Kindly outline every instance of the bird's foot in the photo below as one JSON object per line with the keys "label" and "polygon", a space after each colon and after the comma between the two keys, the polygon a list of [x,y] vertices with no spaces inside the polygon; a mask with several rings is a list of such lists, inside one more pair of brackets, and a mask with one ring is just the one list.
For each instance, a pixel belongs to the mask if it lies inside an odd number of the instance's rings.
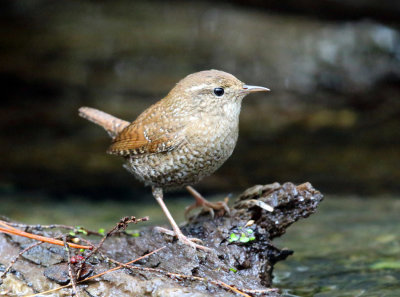
{"label": "bird's foot", "polygon": [[175,237],[183,244],[192,247],[192,248],[201,250],[206,251],[211,251],[211,249],[202,245],[197,243],[203,243],[201,239],[195,238],[191,238],[187,237],[181,233],[176,234],[174,231],[161,227],[155,227],[155,230],[162,233],[166,234],[170,236]]}
{"label": "bird's foot", "polygon": [[199,242],[203,242],[202,241],[196,238],[189,238],[185,236],[183,234],[179,236],[178,235],[178,240],[182,243],[191,247],[195,249],[197,249],[209,252],[211,249],[205,246],[195,243],[195,241]]}
{"label": "bird's foot", "polygon": [[227,204],[228,204],[229,196],[225,197],[224,201],[212,202],[211,202],[207,200],[199,193],[193,188],[189,186],[188,185],[187,189],[192,195],[194,197],[196,201],[191,205],[187,207],[186,208],[184,214],[186,219],[187,219],[189,214],[192,210],[197,208],[202,207],[204,211],[209,212],[211,217],[214,218],[215,214],[214,210],[218,211],[219,214],[222,215],[226,213],[230,214],[230,210]]}

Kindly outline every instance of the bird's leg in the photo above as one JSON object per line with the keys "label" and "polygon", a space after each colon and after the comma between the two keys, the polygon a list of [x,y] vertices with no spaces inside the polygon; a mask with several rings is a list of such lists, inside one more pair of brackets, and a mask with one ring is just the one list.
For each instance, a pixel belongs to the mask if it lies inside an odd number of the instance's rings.
{"label": "bird's leg", "polygon": [[[153,187],[152,190],[153,195],[161,207],[163,211],[171,225],[174,232],[174,235],[177,237],[179,241],[186,245],[206,251],[210,251],[211,249],[201,245],[195,243],[194,241],[199,241],[198,239],[194,238],[189,238],[184,235],[176,223],[168,209],[165,204],[163,200],[163,192],[161,188],[157,187]],[[158,229],[162,231],[162,227]]]}
{"label": "bird's leg", "polygon": [[214,210],[225,210],[223,211],[229,214],[230,212],[229,208],[227,204],[228,197],[223,201],[214,202],[210,202],[207,200],[198,192],[192,187],[191,186],[187,186],[186,188],[189,192],[195,199],[195,203],[187,207],[184,214],[186,219],[187,218],[190,211],[196,208],[201,207],[206,211],[210,213],[211,217],[214,217]]}

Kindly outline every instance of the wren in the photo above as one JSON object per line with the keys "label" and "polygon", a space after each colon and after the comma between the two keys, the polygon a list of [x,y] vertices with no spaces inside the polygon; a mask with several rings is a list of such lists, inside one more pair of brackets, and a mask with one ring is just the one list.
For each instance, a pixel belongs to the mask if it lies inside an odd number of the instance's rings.
{"label": "wren", "polygon": [[238,137],[239,117],[242,99],[251,92],[270,91],[264,87],[246,85],[231,74],[216,70],[209,70],[191,74],[182,79],[165,97],[147,109],[132,123],[122,120],[101,111],[87,107],[80,107],[79,115],[103,127],[113,139],[107,153],[123,157],[125,161],[124,167],[130,171],[135,177],[146,185],[151,186],[153,195],[167,217],[178,240],[186,245],[204,250],[210,249],[194,242],[198,239],[186,237],[181,231],[163,201],[163,191],[170,189],[186,186],[197,200],[196,205],[202,205],[209,210],[227,208],[224,203],[211,203],[207,201],[189,185],[194,184],[217,170],[231,155],[235,147]]}

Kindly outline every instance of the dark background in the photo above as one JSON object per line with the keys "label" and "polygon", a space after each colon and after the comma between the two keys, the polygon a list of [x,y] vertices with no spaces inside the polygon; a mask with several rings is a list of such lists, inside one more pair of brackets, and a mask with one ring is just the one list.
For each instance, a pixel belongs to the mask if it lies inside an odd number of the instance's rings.
{"label": "dark background", "polygon": [[122,159],[104,154],[110,140],[102,129],[78,117],[77,110],[82,105],[98,108],[127,120],[132,120],[148,106],[165,96],[175,83],[188,74],[211,68],[230,72],[246,83],[270,87],[271,93],[252,95],[243,101],[238,145],[233,155],[217,173],[201,182],[197,188],[205,193],[237,192],[254,184],[291,181],[298,183],[308,181],[323,192],[334,194],[377,195],[400,193],[400,2],[386,0],[310,1],[135,1],[73,1],[9,0],[0,3],[0,75],[1,97],[0,126],[0,191],[4,193],[44,192],[61,197],[76,194],[99,198],[111,195],[122,198],[149,192],[121,167]]}

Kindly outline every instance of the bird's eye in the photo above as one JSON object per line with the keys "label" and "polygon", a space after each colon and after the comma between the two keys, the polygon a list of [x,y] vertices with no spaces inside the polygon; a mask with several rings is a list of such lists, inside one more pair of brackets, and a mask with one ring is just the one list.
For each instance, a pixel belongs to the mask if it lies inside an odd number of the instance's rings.
{"label": "bird's eye", "polygon": [[214,94],[219,97],[223,95],[224,93],[224,89],[220,87],[218,87],[214,89]]}

